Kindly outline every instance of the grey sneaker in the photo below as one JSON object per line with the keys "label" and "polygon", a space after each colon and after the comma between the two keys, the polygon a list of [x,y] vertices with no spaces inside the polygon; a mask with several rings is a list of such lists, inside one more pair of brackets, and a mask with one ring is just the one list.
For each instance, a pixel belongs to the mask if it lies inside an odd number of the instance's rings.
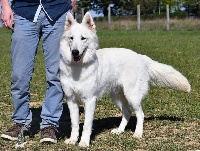
{"label": "grey sneaker", "polygon": [[42,129],[41,130],[40,144],[41,143],[45,142],[50,143],[57,143],[57,140],[56,135],[57,129],[52,126],[48,126],[50,127],[46,127]]}
{"label": "grey sneaker", "polygon": [[[15,140],[18,140],[18,135],[20,131],[23,126],[23,124],[16,124],[11,127],[5,132],[1,135],[1,138],[9,140],[13,140],[11,141]],[[28,130],[25,134],[24,132],[24,135],[28,135]]]}

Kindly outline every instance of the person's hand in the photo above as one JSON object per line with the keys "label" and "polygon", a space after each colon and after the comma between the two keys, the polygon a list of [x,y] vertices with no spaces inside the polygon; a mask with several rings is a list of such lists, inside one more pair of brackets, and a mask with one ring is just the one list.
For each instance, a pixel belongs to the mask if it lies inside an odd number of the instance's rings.
{"label": "person's hand", "polygon": [[76,10],[76,0],[71,0],[72,4],[71,2],[72,10],[74,13]]}
{"label": "person's hand", "polygon": [[2,12],[1,19],[4,26],[9,29],[13,30],[14,19],[13,12],[9,4],[7,5],[2,5]]}

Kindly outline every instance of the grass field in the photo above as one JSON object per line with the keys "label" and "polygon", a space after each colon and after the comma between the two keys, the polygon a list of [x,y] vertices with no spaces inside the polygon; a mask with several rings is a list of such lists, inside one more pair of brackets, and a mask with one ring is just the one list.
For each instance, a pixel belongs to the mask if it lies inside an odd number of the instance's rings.
{"label": "grass field", "polygon": [[[103,30],[137,30],[137,23],[136,19],[126,18],[127,19],[112,20],[110,25],[107,21],[96,21],[97,28]],[[170,30],[177,31],[177,30],[184,31],[191,31],[200,30],[200,24],[199,19],[192,19],[186,18],[184,19],[170,19]],[[157,30],[166,30],[166,19],[155,19],[151,20],[145,19],[147,20],[141,20],[141,23],[140,28],[142,31]]]}
{"label": "grass field", "polygon": [[[132,137],[135,127],[136,121],[134,112],[124,133],[120,135],[113,135],[109,132],[120,124],[121,114],[117,108],[111,103],[109,96],[105,95],[97,104],[91,142],[91,147],[88,149],[80,149],[77,145],[73,146],[64,144],[64,140],[70,136],[70,122],[69,113],[66,104],[66,99],[64,102],[64,110],[60,122],[60,132],[58,144],[39,144],[39,129],[41,106],[42,101],[44,97],[46,87],[42,51],[40,46],[36,59],[35,70],[31,84],[31,101],[30,106],[33,113],[33,118],[32,129],[33,133],[32,137],[26,139],[27,143],[25,150],[60,150],[73,150],[112,151],[151,150],[166,150],[164,151],[178,150],[182,151],[187,150],[200,150],[200,64],[200,31],[112,31],[108,31],[102,30],[97,32],[99,38],[100,48],[107,47],[124,47],[132,49],[139,53],[147,55],[153,59],[163,63],[170,64],[185,75],[191,83],[192,89],[190,93],[181,92],[177,90],[152,86],[147,97],[142,104],[145,116],[144,129],[144,135],[142,139],[135,139]],[[10,61],[9,57],[10,49],[10,31],[4,29],[0,29],[0,57],[1,61],[0,70],[0,120],[0,133],[4,132],[13,123],[10,119],[13,109],[10,94]],[[0,150],[14,150],[14,146],[17,142],[11,142],[0,139]],[[81,106],[81,126],[82,128],[84,114]]]}

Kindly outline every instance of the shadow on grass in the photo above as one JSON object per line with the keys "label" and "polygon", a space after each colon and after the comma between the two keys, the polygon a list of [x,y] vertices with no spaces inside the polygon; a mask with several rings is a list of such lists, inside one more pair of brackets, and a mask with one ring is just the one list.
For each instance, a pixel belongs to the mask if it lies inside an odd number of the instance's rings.
{"label": "shadow on grass", "polygon": [[[95,137],[95,136],[103,132],[103,131],[111,129],[116,128],[118,127],[121,121],[121,117],[106,117],[108,118],[96,119],[93,122],[93,129],[91,139],[92,141]],[[71,127],[71,119],[70,121],[69,111],[66,103],[64,103],[63,106],[63,112],[59,123],[60,125],[59,130],[58,139],[63,139],[67,137],[68,138],[70,137]],[[40,115],[41,111],[41,107],[37,108],[32,108],[33,118],[31,130],[32,134],[31,135],[33,138],[35,134],[39,133],[40,129],[40,124],[41,120]],[[161,121],[167,120],[168,121],[184,121],[184,119],[179,117],[171,116],[169,116],[165,115],[167,116],[149,117],[144,119],[145,122],[156,120]],[[137,121],[135,116],[132,116],[129,121],[128,125],[126,126],[126,130],[130,130],[134,132],[135,130],[136,125],[136,121]],[[80,136],[83,128],[83,123],[80,123]],[[84,112],[84,111],[83,107],[80,107],[80,114]]]}
{"label": "shadow on grass", "polygon": [[[60,139],[63,138],[67,136],[68,137],[70,136],[71,128],[71,122],[69,114],[69,111],[66,103],[64,103],[63,106],[63,112],[59,122],[60,128],[59,126],[58,132],[58,136],[56,136]],[[41,119],[40,115],[42,110],[42,107],[38,107],[40,108],[31,108],[32,113],[32,117],[31,132],[31,137],[33,137],[38,133],[40,132],[40,127]],[[83,112],[83,109],[80,109],[80,113]]]}
{"label": "shadow on grass", "polygon": [[[121,117],[110,117],[102,119],[94,120],[93,127],[94,131],[93,129],[92,139],[97,135],[103,131],[111,129],[110,130],[114,129],[112,128],[116,128],[120,125],[121,119]],[[169,121],[184,121],[184,119],[177,117],[164,116],[160,116],[158,117],[149,117],[144,119],[144,122],[153,121],[153,120],[164,121],[164,120]],[[126,127],[126,130],[131,130],[133,132],[135,131],[136,125],[137,120],[135,116],[132,116],[129,121]]]}

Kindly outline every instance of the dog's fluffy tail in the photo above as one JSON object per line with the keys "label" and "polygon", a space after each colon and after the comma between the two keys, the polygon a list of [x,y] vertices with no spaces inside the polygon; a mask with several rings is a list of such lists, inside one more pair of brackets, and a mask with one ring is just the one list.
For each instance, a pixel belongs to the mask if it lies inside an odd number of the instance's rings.
{"label": "dog's fluffy tail", "polygon": [[145,61],[148,68],[148,71],[150,75],[150,81],[159,86],[163,86],[172,87],[177,89],[182,90],[186,92],[190,92],[191,88],[191,87],[188,81],[180,72],[176,70],[172,67],[168,65],[157,62],[148,57],[144,55],[142,55],[142,57]]}

